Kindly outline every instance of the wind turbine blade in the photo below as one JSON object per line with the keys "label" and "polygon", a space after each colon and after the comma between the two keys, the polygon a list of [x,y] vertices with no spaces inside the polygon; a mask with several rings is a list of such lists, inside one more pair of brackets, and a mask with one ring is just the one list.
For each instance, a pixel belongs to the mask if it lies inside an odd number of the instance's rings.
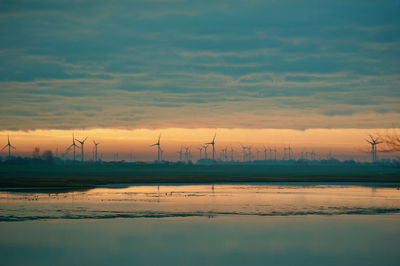
{"label": "wind turbine blade", "polygon": [[9,145],[7,144],[1,149],[3,150]]}
{"label": "wind turbine blade", "polygon": [[366,140],[368,143],[372,144],[374,143],[368,140]]}
{"label": "wind turbine blade", "polygon": [[88,136],[82,141],[83,143],[87,140]]}
{"label": "wind turbine blade", "polygon": [[216,132],[213,138],[213,141],[211,142],[214,142],[216,137]]}
{"label": "wind turbine blade", "polygon": [[66,150],[67,153],[71,148],[72,147],[75,145],[71,144]]}
{"label": "wind turbine blade", "polygon": [[369,135],[372,141],[375,142],[376,141],[372,135]]}
{"label": "wind turbine blade", "polygon": [[14,149],[15,150],[17,149],[13,146],[11,144],[10,147]]}

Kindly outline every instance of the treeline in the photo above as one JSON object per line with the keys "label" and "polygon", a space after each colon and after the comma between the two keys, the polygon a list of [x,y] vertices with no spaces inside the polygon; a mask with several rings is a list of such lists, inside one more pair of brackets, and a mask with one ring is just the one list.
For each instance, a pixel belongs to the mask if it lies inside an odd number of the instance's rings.
{"label": "treeline", "polygon": [[21,157],[21,156],[0,157],[0,162],[3,164],[48,164],[63,163],[63,160],[54,156],[53,152],[50,150],[46,150],[42,152],[40,152],[40,148],[36,147],[32,153],[32,156]]}

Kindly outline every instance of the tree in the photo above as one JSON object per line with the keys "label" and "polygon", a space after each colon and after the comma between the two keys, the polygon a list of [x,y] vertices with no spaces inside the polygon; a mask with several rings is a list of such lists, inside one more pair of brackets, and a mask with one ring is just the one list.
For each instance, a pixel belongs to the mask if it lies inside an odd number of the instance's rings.
{"label": "tree", "polygon": [[387,152],[396,152],[400,151],[400,135],[397,129],[396,128],[392,128],[394,129],[388,130],[383,134],[379,134],[381,139],[383,140],[387,148],[384,150],[382,151]]}
{"label": "tree", "polygon": [[54,159],[54,157],[52,151],[48,150],[47,150],[43,152],[42,155],[42,159],[48,163],[52,163]]}

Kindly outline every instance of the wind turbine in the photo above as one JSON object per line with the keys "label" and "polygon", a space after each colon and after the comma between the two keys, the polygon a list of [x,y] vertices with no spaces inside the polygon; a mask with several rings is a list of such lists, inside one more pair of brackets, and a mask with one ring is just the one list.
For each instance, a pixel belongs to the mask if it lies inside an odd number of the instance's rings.
{"label": "wind turbine", "polygon": [[190,159],[191,156],[190,151],[190,147],[185,147],[185,159],[187,163],[189,162],[191,158]]}
{"label": "wind turbine", "polygon": [[264,149],[264,159],[266,162],[267,158],[267,151],[268,149],[264,146],[263,145]]}
{"label": "wind turbine", "polygon": [[251,146],[249,146],[248,148],[247,146],[248,154],[248,158],[250,162],[252,161],[252,157]]}
{"label": "wind turbine", "polygon": [[224,161],[228,161],[228,147],[225,147],[224,151],[223,149],[223,159]]}
{"label": "wind turbine", "polygon": [[234,150],[232,146],[231,148],[231,162],[235,161],[234,160]]}
{"label": "wind turbine", "polygon": [[150,145],[150,147],[155,146],[157,146],[157,161],[160,161],[160,140],[161,134],[160,134],[158,139],[157,143],[156,143],[152,145]]}
{"label": "wind turbine", "polygon": [[98,155],[98,147],[97,146],[101,143],[97,143],[94,139],[93,142],[95,146],[95,160],[97,163]]}
{"label": "wind turbine", "polygon": [[199,149],[198,147],[199,150],[200,160],[202,159],[202,152],[204,147],[202,145]]}
{"label": "wind turbine", "polygon": [[259,158],[260,151],[257,147],[256,149],[256,159],[258,162]]}
{"label": "wind turbine", "polygon": [[379,138],[375,138],[371,135],[369,135],[371,140],[372,141],[366,140],[366,141],[372,145],[372,160],[374,163],[377,159],[377,154],[376,145],[377,145],[383,142],[384,141],[380,141]]}
{"label": "wind turbine", "polygon": [[216,132],[212,141],[208,143],[204,143],[207,144],[211,144],[213,149],[213,162],[215,159],[215,142]]}
{"label": "wind turbine", "polygon": [[76,145],[75,141],[74,134],[73,132],[73,139],[72,137],[73,141],[72,143],[66,150],[67,153],[71,148],[72,146],[73,148],[73,160],[75,163],[76,157],[75,147],[76,148],[80,148]]}
{"label": "wind turbine", "polygon": [[243,162],[246,161],[246,148],[248,147],[246,147],[241,144],[240,144],[242,148],[243,158]]}
{"label": "wind turbine", "polygon": [[207,151],[208,145],[203,145],[204,151],[204,155],[205,159],[208,159],[208,155]]}
{"label": "wind turbine", "polygon": [[179,152],[177,152],[179,155],[179,161],[182,162],[182,154],[183,156],[182,145]]}
{"label": "wind turbine", "polygon": [[88,137],[85,138],[85,139],[81,141],[77,139],[75,140],[78,141],[81,145],[81,161],[84,162],[84,144]]}
{"label": "wind turbine", "polygon": [[12,158],[11,157],[11,149],[12,147],[15,151],[16,149],[15,147],[11,145],[9,135],[8,137],[8,143],[1,149],[4,150],[7,146],[8,148],[8,159]]}
{"label": "wind turbine", "polygon": [[283,156],[283,160],[286,160],[287,159],[287,155],[286,154],[287,149],[285,146],[283,149],[283,154],[284,152]]}

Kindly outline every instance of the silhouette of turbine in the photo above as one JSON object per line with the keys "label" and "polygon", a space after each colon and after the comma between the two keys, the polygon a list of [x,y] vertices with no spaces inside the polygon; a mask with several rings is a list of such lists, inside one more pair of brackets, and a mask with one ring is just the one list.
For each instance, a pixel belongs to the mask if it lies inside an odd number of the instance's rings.
{"label": "silhouette of turbine", "polygon": [[213,162],[215,159],[215,144],[216,132],[215,134],[212,141],[208,143],[204,143],[207,144],[211,144],[213,149]]}
{"label": "silhouette of turbine", "polygon": [[246,161],[247,156],[246,151],[247,147],[242,145],[241,143],[240,145],[242,148],[243,158],[243,162]]}
{"label": "silhouette of turbine", "polygon": [[263,145],[264,149],[264,159],[266,162],[267,158],[267,151],[268,149],[264,146]]}
{"label": "silhouette of turbine", "polygon": [[73,148],[73,160],[75,163],[76,157],[75,148],[80,148],[76,145],[75,141],[74,134],[73,132],[73,139],[72,137],[73,141],[72,143],[66,150],[67,154],[68,152],[71,148],[72,146]]}
{"label": "silhouette of turbine", "polygon": [[15,147],[11,145],[9,135],[8,137],[8,143],[1,149],[4,150],[7,146],[8,148],[8,159],[12,158],[11,157],[11,149],[12,147],[15,151],[16,149]]}
{"label": "silhouette of turbine", "polygon": [[199,149],[199,154],[200,158],[199,158],[201,161],[202,157],[202,152],[204,148],[204,146],[199,146],[201,147],[197,149]]}
{"label": "silhouette of turbine", "polygon": [[84,162],[84,144],[88,137],[85,138],[85,139],[81,141],[77,139],[74,140],[78,141],[81,145],[81,161]]}
{"label": "silhouette of turbine", "polygon": [[380,141],[379,138],[375,138],[371,135],[369,135],[371,140],[372,141],[366,140],[366,141],[371,144],[372,151],[371,149],[372,155],[372,162],[375,162],[377,159],[377,154],[376,145],[377,145],[383,142],[384,141]]}
{"label": "silhouette of turbine", "polygon": [[190,147],[190,145],[189,147],[185,147],[185,159],[188,164],[191,159]]}
{"label": "silhouette of turbine", "polygon": [[150,147],[155,146],[157,146],[157,160],[159,163],[160,159],[160,141],[161,133],[158,138],[158,139],[157,143],[150,145]]}
{"label": "silhouette of turbine", "polygon": [[204,155],[205,159],[208,159],[208,155],[207,151],[208,145],[203,145],[204,151]]}
{"label": "silhouette of turbine", "polygon": [[182,154],[183,156],[182,145],[180,148],[180,151],[176,152],[179,154],[179,161],[182,162]]}
{"label": "silhouette of turbine", "polygon": [[97,163],[98,159],[98,147],[97,146],[101,143],[96,143],[96,142],[94,139],[93,142],[95,146],[95,160]]}

